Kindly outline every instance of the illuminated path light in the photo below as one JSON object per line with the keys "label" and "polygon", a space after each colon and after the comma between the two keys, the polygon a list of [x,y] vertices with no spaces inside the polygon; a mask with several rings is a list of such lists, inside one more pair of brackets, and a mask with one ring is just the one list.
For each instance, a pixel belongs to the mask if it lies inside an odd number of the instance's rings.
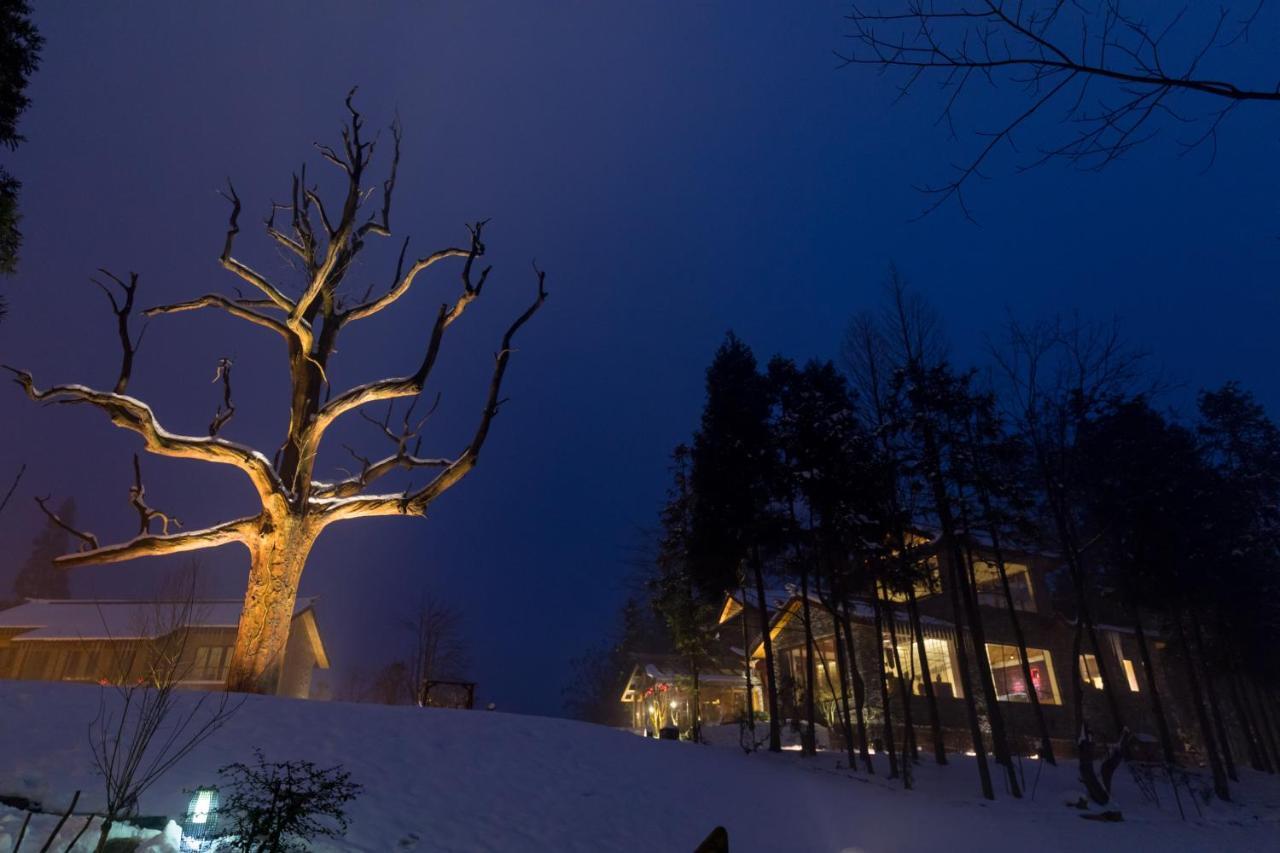
{"label": "illuminated path light", "polygon": [[182,826],[182,846],[184,850],[199,851],[207,849],[215,837],[217,828],[219,799],[217,788],[198,788],[193,793]]}

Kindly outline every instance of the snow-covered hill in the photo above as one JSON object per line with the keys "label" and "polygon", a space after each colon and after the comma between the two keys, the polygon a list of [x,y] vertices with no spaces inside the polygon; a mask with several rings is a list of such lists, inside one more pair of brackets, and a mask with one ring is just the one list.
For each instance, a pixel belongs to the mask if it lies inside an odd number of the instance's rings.
{"label": "snow-covered hill", "polygon": [[[1280,779],[1248,773],[1235,804],[1206,807],[1204,816],[1182,821],[1165,790],[1159,808],[1145,800],[1122,769],[1118,791],[1127,821],[1115,825],[1086,821],[1063,805],[1075,771],[1025,763],[1028,787],[1040,772],[1035,799],[981,801],[971,760],[961,756],[944,769],[927,760],[919,769],[917,791],[836,768],[838,755],[805,760],[796,753],[746,755],[734,748],[647,740],[609,729],[563,720],[502,714],[311,702],[253,697],[223,730],[189,756],[142,799],[144,813],[180,816],[187,801],[182,789],[211,782],[221,764],[248,759],[256,745],[274,760],[306,758],[323,765],[342,763],[367,790],[354,805],[351,831],[341,844],[318,848],[360,851],[691,851],[716,824],[727,827],[733,853],[752,851],[1035,851],[1280,851]],[[99,687],[0,681],[0,794],[27,796],[52,808],[65,807],[73,791],[83,789],[80,809],[101,806],[100,784],[91,769],[85,729],[97,710]],[[0,850],[9,850],[21,813],[0,811]],[[33,822],[41,843],[51,824]]]}

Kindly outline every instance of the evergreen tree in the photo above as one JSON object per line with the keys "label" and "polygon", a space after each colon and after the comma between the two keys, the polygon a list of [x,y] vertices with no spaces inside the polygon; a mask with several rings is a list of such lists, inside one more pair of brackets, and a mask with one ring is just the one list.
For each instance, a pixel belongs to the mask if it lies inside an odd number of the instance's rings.
{"label": "evergreen tree", "polygon": [[[18,120],[29,105],[26,89],[29,79],[38,67],[43,39],[31,22],[29,4],[24,0],[0,0],[0,144],[12,151],[24,140],[17,130]],[[18,195],[21,185],[16,178],[0,165],[0,273],[12,274],[16,268],[21,241],[19,228]],[[0,316],[5,307],[0,301]]]}
{"label": "evergreen tree", "polygon": [[662,615],[676,654],[685,662],[690,674],[692,700],[691,739],[701,741],[700,674],[706,670],[714,650],[718,596],[723,590],[708,590],[693,561],[689,546],[693,519],[693,498],[689,479],[690,449],[680,444],[673,453],[673,483],[668,494],[668,501],[661,513],[661,535],[656,563],[656,574],[652,582],[654,608]]}
{"label": "evergreen tree", "polygon": [[782,751],[776,669],[772,639],[767,629],[771,615],[766,593],[766,560],[777,546],[777,521],[771,510],[771,462],[773,454],[769,424],[770,406],[769,390],[750,349],[730,332],[716,353],[706,375],[706,400],[699,429],[694,438],[690,479],[695,500],[690,546],[694,562],[702,569],[707,586],[727,592],[739,590],[752,590],[762,629],[766,673],[765,685],[769,719],[769,751]]}
{"label": "evergreen tree", "polygon": [[[15,578],[13,589],[15,597],[22,599],[65,599],[70,597],[68,571],[54,566],[53,559],[67,553],[70,537],[67,531],[49,520],[33,543],[29,557]],[[56,513],[69,526],[74,526],[75,506],[73,500],[67,499]]]}

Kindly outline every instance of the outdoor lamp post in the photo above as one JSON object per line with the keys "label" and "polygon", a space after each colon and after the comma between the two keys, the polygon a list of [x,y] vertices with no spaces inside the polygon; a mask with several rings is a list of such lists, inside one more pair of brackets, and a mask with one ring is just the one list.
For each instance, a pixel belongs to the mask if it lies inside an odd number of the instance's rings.
{"label": "outdoor lamp post", "polygon": [[218,816],[218,792],[216,788],[202,787],[193,792],[182,826],[182,846],[184,850],[197,851],[205,850],[216,835]]}

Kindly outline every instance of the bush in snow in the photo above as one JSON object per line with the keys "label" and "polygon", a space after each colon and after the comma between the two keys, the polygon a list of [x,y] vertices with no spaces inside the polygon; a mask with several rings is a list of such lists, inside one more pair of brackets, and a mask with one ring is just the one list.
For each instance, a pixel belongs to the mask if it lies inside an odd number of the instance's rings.
{"label": "bush in snow", "polygon": [[310,850],[309,840],[319,837],[339,838],[345,835],[348,825],[346,807],[363,790],[341,766],[322,769],[309,761],[267,762],[261,750],[255,749],[255,761],[251,766],[238,762],[221,768],[218,773],[227,780],[227,795],[221,810],[229,849],[249,853],[279,853]]}

